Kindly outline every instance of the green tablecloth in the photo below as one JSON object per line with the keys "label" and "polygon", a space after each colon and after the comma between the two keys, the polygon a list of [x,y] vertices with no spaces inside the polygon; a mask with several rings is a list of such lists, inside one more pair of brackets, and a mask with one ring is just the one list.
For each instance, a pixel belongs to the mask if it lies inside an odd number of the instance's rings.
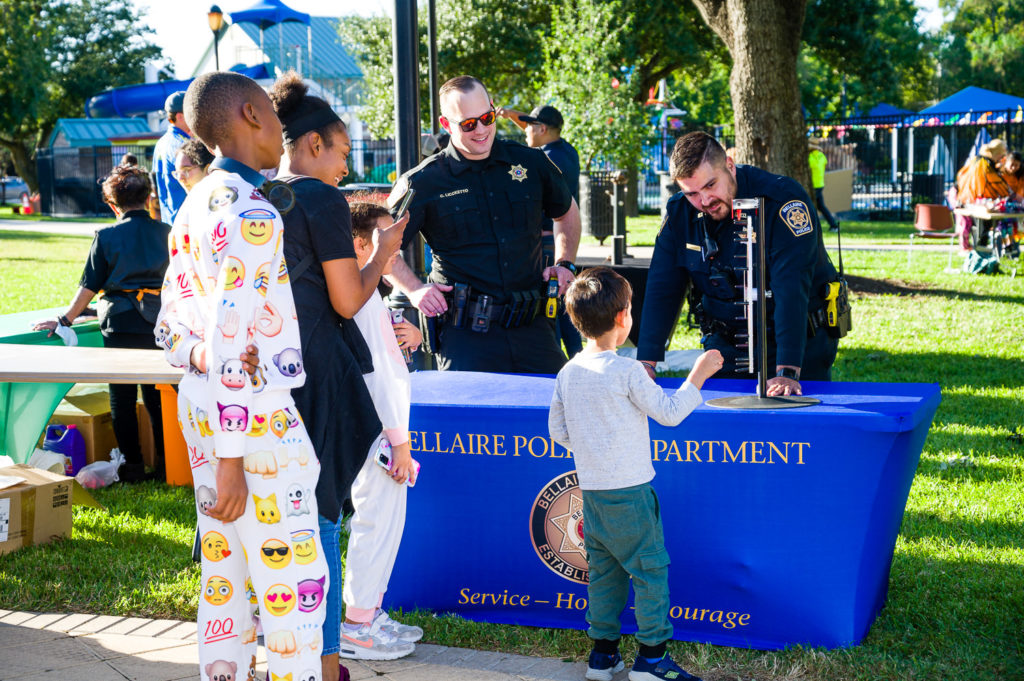
{"label": "green tablecloth", "polygon": [[[9,456],[17,463],[25,463],[31,455],[40,435],[49,421],[55,409],[73,384],[65,383],[0,383],[0,453]],[[32,322],[42,319],[53,318],[64,311],[64,307],[51,309],[32,311],[0,316],[0,343],[47,345],[62,345],[62,341],[56,336],[48,338],[46,331],[36,332],[30,330]],[[87,347],[102,347],[102,339],[97,321],[74,325],[79,345]]]}

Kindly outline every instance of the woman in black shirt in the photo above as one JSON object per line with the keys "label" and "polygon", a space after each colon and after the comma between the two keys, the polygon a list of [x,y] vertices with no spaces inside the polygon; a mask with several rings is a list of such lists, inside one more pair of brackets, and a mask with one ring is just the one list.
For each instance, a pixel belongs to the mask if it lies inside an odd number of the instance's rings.
{"label": "woman in black shirt", "polygon": [[[348,203],[336,186],[348,174],[347,157],[351,147],[345,125],[324,100],[308,95],[300,77],[292,72],[279,79],[269,93],[284,130],[285,153],[276,179],[290,185],[295,195],[294,207],[284,214],[284,249],[299,324],[306,383],[292,393],[322,467],[316,490],[322,542],[335,585],[340,584],[340,554],[337,540],[344,502],[348,499],[350,487],[383,430],[362,375],[373,371],[369,350],[352,318],[375,291],[385,265],[400,247],[405,221],[381,233],[376,253],[361,270],[356,262]],[[332,587],[327,594],[322,657],[324,681],[337,679],[340,671],[338,663],[341,589]]]}
{"label": "woman in black shirt", "polygon": [[[119,221],[96,232],[82,275],[78,292],[66,312],[54,320],[35,325],[36,330],[54,330],[57,325],[70,326],[96,295],[100,294],[98,309],[100,328],[105,347],[153,349],[154,326],[160,307],[160,291],[169,260],[167,242],[170,226],[151,218],[145,206],[150,192],[148,173],[136,166],[117,166],[102,183],[103,197]],[[139,429],[136,410],[138,385],[110,384],[111,417],[118,446],[126,460],[119,472],[120,481],[135,482],[146,478],[139,439]],[[154,385],[142,385],[142,395],[153,429],[157,477],[162,479],[164,462],[162,423],[159,393]]]}

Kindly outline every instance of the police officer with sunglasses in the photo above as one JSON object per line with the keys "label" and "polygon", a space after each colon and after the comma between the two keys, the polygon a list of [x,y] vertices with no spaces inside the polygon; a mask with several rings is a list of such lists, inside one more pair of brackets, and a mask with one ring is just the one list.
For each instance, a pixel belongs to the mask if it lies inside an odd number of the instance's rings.
{"label": "police officer with sunglasses", "polygon": [[[544,314],[549,286],[563,293],[574,278],[580,223],[578,208],[558,168],[541,151],[496,138],[496,110],[484,85],[472,76],[458,76],[440,87],[441,125],[452,137],[448,146],[399,178],[388,202],[394,206],[410,188],[415,189],[404,238],[406,244],[421,233],[432,250],[432,265],[428,283],[421,282],[403,261],[396,262],[389,280],[407,295],[424,316],[436,322],[438,330],[434,350],[440,370],[555,374],[566,361],[551,319]],[[541,233],[545,215],[553,221],[555,240],[555,265],[543,267]]]}

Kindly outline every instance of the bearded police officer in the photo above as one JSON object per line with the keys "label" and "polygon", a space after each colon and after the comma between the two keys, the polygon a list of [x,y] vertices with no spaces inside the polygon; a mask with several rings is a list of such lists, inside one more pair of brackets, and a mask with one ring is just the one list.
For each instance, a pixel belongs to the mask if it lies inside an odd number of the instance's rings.
{"label": "bearded police officer", "polygon": [[[556,373],[565,361],[551,320],[545,313],[550,279],[556,280],[559,293],[563,293],[573,279],[580,228],[578,208],[559,171],[542,151],[495,139],[495,108],[482,82],[467,75],[451,79],[440,88],[441,125],[451,136],[450,145],[398,179],[389,204],[398,201],[411,187],[416,192],[410,204],[405,244],[421,232],[432,250],[432,270],[426,285],[401,261],[396,261],[390,281],[405,292],[424,316],[437,318],[439,347],[434,348],[440,369],[524,373]],[[552,219],[555,238],[555,265],[543,267],[541,233],[544,215]]]}
{"label": "bearded police officer", "polygon": [[837,274],[826,254],[818,220],[805,190],[796,181],[749,166],[737,166],[712,136],[696,131],[678,139],[670,160],[670,171],[682,191],[669,200],[665,222],[657,238],[647,285],[639,335],[638,356],[653,377],[653,365],[662,359],[687,285],[692,285],[704,348],[721,350],[726,363],[716,377],[751,377],[736,371],[736,359],[742,355],[735,347],[735,334],[746,332],[742,311],[742,276],[734,270],[735,256],[743,246],[736,239],[738,231],[730,218],[734,198],[764,197],[768,299],[768,395],[802,394],[799,380],[829,380],[838,344],[822,323],[823,292],[828,282],[837,281]]}

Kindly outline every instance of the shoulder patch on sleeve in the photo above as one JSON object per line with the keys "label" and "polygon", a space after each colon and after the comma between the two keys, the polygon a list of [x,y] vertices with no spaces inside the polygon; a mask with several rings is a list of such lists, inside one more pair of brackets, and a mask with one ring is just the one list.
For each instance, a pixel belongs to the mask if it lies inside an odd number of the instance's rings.
{"label": "shoulder patch on sleeve", "polygon": [[779,215],[782,220],[796,237],[811,233],[813,230],[813,224],[808,207],[804,202],[797,200],[793,200],[786,203],[780,208]]}

